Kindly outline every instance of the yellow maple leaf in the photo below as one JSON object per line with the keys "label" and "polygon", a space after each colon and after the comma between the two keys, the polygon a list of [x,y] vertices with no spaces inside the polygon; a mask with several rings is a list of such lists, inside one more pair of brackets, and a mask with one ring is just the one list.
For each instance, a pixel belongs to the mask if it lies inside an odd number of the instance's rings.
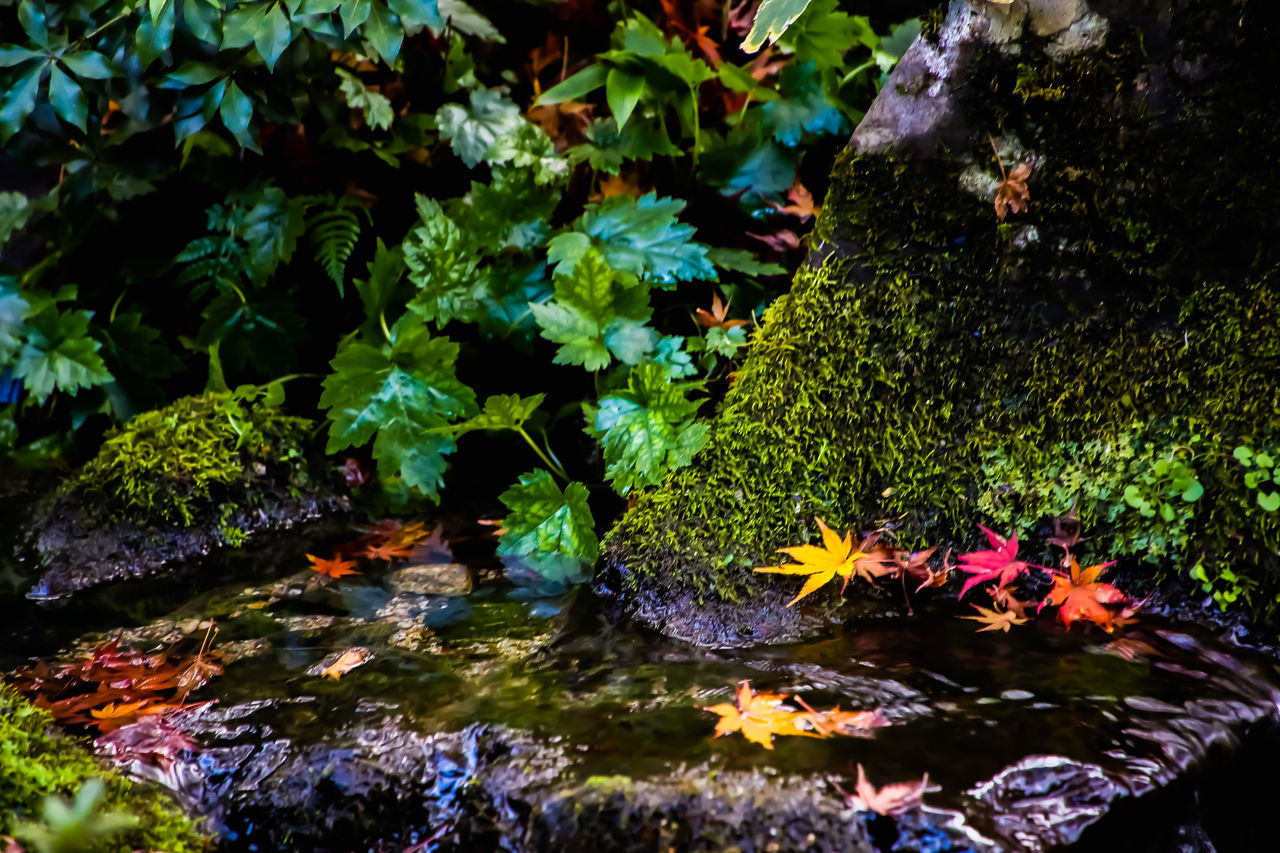
{"label": "yellow maple leaf", "polygon": [[715,738],[738,730],[749,740],[760,744],[767,749],[773,749],[772,735],[790,735],[821,736],[799,728],[797,722],[806,715],[785,703],[785,697],[779,694],[751,692],[749,681],[743,681],[737,690],[736,703],[720,703],[703,709],[720,715],[721,719],[716,723]]}
{"label": "yellow maple leaf", "polygon": [[754,572],[810,575],[798,595],[786,605],[791,606],[838,576],[844,579],[843,592],[860,561],[871,555],[854,548],[851,530],[841,537],[828,527],[822,519],[815,517],[822,534],[823,546],[801,545],[777,549],[782,553],[787,554],[800,562],[755,568]]}
{"label": "yellow maple leaf", "polygon": [[982,615],[976,616],[965,616],[960,618],[984,623],[984,627],[976,630],[979,632],[997,630],[1001,630],[1007,633],[1012,625],[1022,625],[1029,621],[1028,617],[1022,616],[1012,610],[998,610],[982,607],[978,605],[972,605]]}

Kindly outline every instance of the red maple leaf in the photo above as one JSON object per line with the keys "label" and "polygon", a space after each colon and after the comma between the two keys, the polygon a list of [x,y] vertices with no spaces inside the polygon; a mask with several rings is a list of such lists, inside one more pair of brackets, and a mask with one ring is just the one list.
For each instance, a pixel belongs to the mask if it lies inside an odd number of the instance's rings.
{"label": "red maple leaf", "polygon": [[347,575],[357,575],[361,573],[351,568],[357,564],[354,560],[345,560],[336,555],[333,559],[322,559],[306,553],[306,558],[310,561],[312,570],[328,577],[337,578]]}
{"label": "red maple leaf", "polygon": [[997,580],[997,588],[1003,588],[1028,570],[1028,563],[1017,559],[1018,543],[1016,533],[1007,539],[981,525],[977,525],[988,537],[992,549],[961,554],[959,569],[971,575],[963,585],[960,594],[961,599],[973,587],[991,580]]}

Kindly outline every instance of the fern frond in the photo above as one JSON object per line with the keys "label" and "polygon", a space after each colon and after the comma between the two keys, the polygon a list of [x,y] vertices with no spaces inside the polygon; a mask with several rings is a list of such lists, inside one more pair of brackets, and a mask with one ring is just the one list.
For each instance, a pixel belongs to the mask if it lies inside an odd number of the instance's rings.
{"label": "fern frond", "polygon": [[310,214],[306,224],[309,237],[315,248],[315,259],[338,287],[340,296],[344,296],[344,285],[346,264],[353,251],[364,225],[369,223],[371,218],[367,208],[349,195],[337,198],[325,197],[318,200],[315,206],[319,208]]}

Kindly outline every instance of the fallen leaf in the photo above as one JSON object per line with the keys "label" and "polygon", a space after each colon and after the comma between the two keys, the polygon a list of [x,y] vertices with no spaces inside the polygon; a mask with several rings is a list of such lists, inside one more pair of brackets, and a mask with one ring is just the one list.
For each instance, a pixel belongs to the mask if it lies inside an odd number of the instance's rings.
{"label": "fallen leaf", "polygon": [[331,677],[337,681],[343,675],[357,667],[362,665],[374,657],[374,653],[366,647],[353,647],[344,651],[331,663],[323,668],[320,673],[320,677]]}
{"label": "fallen leaf", "polygon": [[981,525],[977,525],[987,536],[992,548],[960,555],[960,570],[973,575],[966,580],[960,591],[961,599],[972,587],[990,580],[998,580],[997,587],[1004,587],[1029,569],[1026,562],[1017,560],[1018,543],[1017,536],[1013,535],[1007,539]]}
{"label": "fallen leaf", "polygon": [[715,738],[740,730],[748,740],[758,743],[768,749],[773,749],[772,735],[804,735],[817,736],[798,727],[797,720],[803,713],[785,703],[785,697],[779,694],[751,692],[749,681],[744,680],[737,689],[736,704],[720,703],[702,709],[721,716],[715,727]]}
{"label": "fallen leaf", "polygon": [[1069,573],[1051,571],[1053,587],[1039,606],[1040,611],[1046,606],[1057,606],[1059,619],[1068,628],[1077,621],[1093,622],[1109,632],[1118,627],[1115,620],[1121,617],[1126,625],[1133,620],[1112,610],[1110,606],[1127,604],[1129,600],[1120,590],[1099,580],[1101,575],[1113,562],[1104,563],[1082,569],[1073,556],[1069,562]]}
{"label": "fallen leaf", "polygon": [[1029,164],[1024,163],[1018,165],[997,183],[994,204],[995,211],[999,221],[1003,221],[1009,213],[1021,213],[1027,210],[1030,197],[1026,182],[1032,172]]}
{"label": "fallen leaf", "polygon": [[986,608],[975,604],[973,607],[979,612],[979,616],[963,616],[958,618],[982,622],[985,626],[976,630],[979,632],[999,630],[1007,633],[1012,625],[1019,625],[1027,623],[1029,619],[1010,610],[999,610]]}
{"label": "fallen leaf", "polygon": [[895,817],[900,815],[911,809],[922,805],[922,797],[926,793],[941,789],[930,785],[927,772],[919,782],[893,783],[878,789],[868,781],[863,766],[859,763],[857,767],[858,776],[854,796],[837,787],[855,808],[861,810],[869,810],[881,815]]}
{"label": "fallen leaf", "polygon": [[312,570],[322,575],[333,578],[338,578],[348,575],[357,575],[361,573],[351,568],[358,564],[353,560],[345,560],[336,555],[333,559],[322,559],[306,553],[306,558],[310,561]]}
{"label": "fallen leaf", "polygon": [[815,205],[812,193],[797,178],[786,195],[791,203],[785,206],[775,202],[771,204],[777,211],[787,215],[795,216],[803,222],[817,215],[820,211],[820,206]]}
{"label": "fallen leaf", "polygon": [[821,532],[824,546],[801,545],[777,549],[800,561],[796,563],[754,568],[754,572],[765,573],[794,574],[810,575],[800,592],[787,606],[791,606],[838,576],[844,578],[841,594],[855,570],[855,562],[869,555],[854,549],[851,530],[841,537],[828,527],[822,519],[815,517]]}
{"label": "fallen leaf", "polygon": [[360,553],[361,557],[368,560],[379,559],[388,561],[408,557],[412,552],[411,546],[394,544],[387,542],[376,544],[371,544],[365,547]]}
{"label": "fallen leaf", "polygon": [[782,229],[770,234],[759,234],[751,232],[745,232],[747,236],[751,237],[764,243],[776,252],[784,252],[799,248],[801,238],[795,232],[787,229]]}

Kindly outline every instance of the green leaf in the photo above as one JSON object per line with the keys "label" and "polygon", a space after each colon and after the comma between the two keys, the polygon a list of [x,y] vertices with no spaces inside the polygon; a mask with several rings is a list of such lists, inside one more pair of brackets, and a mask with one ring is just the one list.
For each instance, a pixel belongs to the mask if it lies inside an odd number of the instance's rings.
{"label": "green leaf", "polygon": [[1268,453],[1264,452],[1259,452],[1254,455],[1254,463],[1263,468],[1270,468],[1274,466],[1274,461]]}
{"label": "green leaf", "polygon": [[705,344],[707,350],[730,359],[734,358],[740,348],[746,344],[746,329],[741,326],[735,326],[728,329],[721,327],[713,327],[707,330]]}
{"label": "green leaf", "polygon": [[25,332],[25,317],[29,315],[30,305],[23,296],[15,280],[8,276],[0,276],[0,365],[8,366],[12,358],[19,352]]}
{"label": "green leaf", "polygon": [[548,260],[556,265],[557,275],[575,267],[590,246],[596,248],[610,267],[634,273],[667,289],[672,288],[678,280],[705,279],[716,280],[717,274],[707,255],[707,247],[692,240],[695,228],[677,222],[677,215],[684,209],[685,201],[672,198],[659,198],[652,192],[638,199],[628,196],[618,196],[606,199],[601,204],[588,204],[584,212],[574,224],[574,231],[554,237],[548,244]]}
{"label": "green leaf", "polygon": [[288,18],[281,5],[271,4],[268,10],[258,23],[254,33],[254,44],[269,70],[273,70],[277,61],[292,40],[292,32]]}
{"label": "green leaf", "polygon": [[172,2],[166,2],[163,9],[158,17],[145,16],[139,21],[135,35],[135,49],[142,69],[147,69],[171,47],[176,24],[176,5]]}
{"label": "green leaf", "polygon": [[20,47],[16,45],[0,45],[0,67],[12,67],[44,55],[40,52]]}
{"label": "green leaf", "polygon": [[[389,0],[388,5],[402,20],[407,30],[412,30],[419,27],[426,26],[437,32],[445,27],[445,19],[449,17],[445,8],[465,7],[469,9],[464,2],[450,5],[436,0]],[[480,17],[474,10],[470,10],[476,17]]]}
{"label": "green leaf", "polygon": [[233,80],[226,87],[219,109],[219,114],[224,125],[242,147],[261,153],[256,138],[249,131],[253,110],[252,102],[240,89]]}
{"label": "green leaf", "polygon": [[520,429],[546,398],[544,393],[528,397],[513,395],[494,395],[487,398],[480,413],[453,428],[457,434],[474,430],[485,430]]}
{"label": "green leaf", "polygon": [[778,275],[786,273],[786,269],[779,264],[759,261],[754,254],[747,250],[712,247],[707,250],[707,258],[718,267],[725,270],[740,272],[752,276],[767,276]]}
{"label": "green leaf", "polygon": [[517,106],[495,90],[477,89],[470,92],[470,108],[455,104],[446,104],[435,114],[441,138],[450,141],[452,149],[469,167],[474,167],[484,160],[497,139],[515,132],[526,122]]}
{"label": "green leaf", "polygon": [[45,4],[44,0],[21,0],[18,7],[18,16],[20,24],[27,35],[31,40],[42,47],[49,47],[48,31],[46,21]]}
{"label": "green leaf", "polygon": [[818,70],[843,67],[843,54],[857,44],[861,43],[874,50],[879,44],[879,39],[872,30],[867,19],[862,16],[853,17],[840,10],[838,0],[813,0],[788,30],[780,44],[793,48],[798,64],[814,62]]}
{"label": "green leaf", "polygon": [[350,109],[362,111],[367,125],[377,130],[387,130],[391,128],[394,118],[394,114],[390,100],[381,93],[370,91],[359,77],[340,67],[334,67],[341,80],[340,89]]}
{"label": "green leaf", "polygon": [[109,79],[117,75],[106,58],[100,53],[86,50],[74,53],[69,53],[62,56],[61,61],[78,77],[98,80]]}
{"label": "green leaf", "polygon": [[46,61],[33,66],[22,75],[17,81],[10,83],[0,97],[0,141],[5,141],[20,129],[27,117],[35,108],[35,102],[41,79],[53,63]]}
{"label": "green leaf", "polygon": [[1233,457],[1242,464],[1247,466],[1250,465],[1254,454],[1251,448],[1247,446],[1242,445],[1236,447],[1233,452]]}
{"label": "green leaf", "polygon": [[564,554],[591,563],[598,557],[599,545],[588,503],[588,491],[582,483],[570,482],[562,492],[550,473],[541,468],[530,473],[521,475],[518,482],[499,497],[509,511],[504,521],[505,532],[499,541],[498,552],[501,556],[524,555],[538,552]]}
{"label": "green leaf", "polygon": [[326,452],[333,453],[348,447],[360,446],[373,439],[373,455],[383,478],[397,477],[437,502],[447,464],[445,456],[455,450],[453,437],[432,431],[475,413],[475,393],[456,379],[455,368],[458,346],[446,338],[432,338],[425,327],[401,321],[394,330],[395,343],[376,346],[354,338],[343,345],[331,363],[334,372],[324,380],[320,402],[331,422]]}
{"label": "green leaf", "polygon": [[75,394],[81,389],[104,384],[113,379],[99,353],[101,343],[91,338],[87,332],[92,313],[82,310],[60,311],[55,307],[49,306],[28,317],[26,341],[13,368],[13,377],[22,379],[27,390],[37,401],[43,403],[54,390]]}
{"label": "green leaf", "polygon": [[220,41],[219,31],[221,20],[221,13],[219,8],[204,0],[183,0],[183,18],[185,24],[196,38],[212,46],[219,45]]}
{"label": "green leaf", "polygon": [[1199,499],[1204,494],[1204,486],[1196,479],[1181,492],[1181,499],[1186,502],[1193,502]]}
{"label": "green leaf", "polygon": [[763,0],[757,12],[751,28],[741,47],[744,52],[755,53],[767,42],[771,43],[777,40],[801,15],[809,4],[810,0]]}
{"label": "green leaf", "polygon": [[619,129],[624,128],[645,89],[645,79],[642,75],[634,74],[616,68],[609,71],[606,80],[606,98],[611,112]]}
{"label": "green leaf", "polygon": [[393,64],[399,52],[404,36],[404,29],[397,16],[380,3],[374,3],[370,9],[369,16],[362,30],[362,34],[369,44],[388,66]]}
{"label": "green leaf", "polygon": [[396,295],[405,272],[403,252],[399,246],[390,249],[378,238],[374,257],[367,265],[367,279],[355,279],[354,283],[363,304],[367,320],[376,324],[380,317],[384,315],[388,308],[397,302]]}
{"label": "green leaf", "polygon": [[677,379],[697,374],[697,368],[693,363],[691,354],[683,349],[685,338],[678,336],[668,336],[662,338],[658,343],[652,361],[663,366],[668,377],[672,379]]}
{"label": "green leaf", "polygon": [[1270,493],[1257,492],[1257,503],[1259,507],[1268,512],[1274,512],[1280,509],[1280,492],[1268,492]]}
{"label": "green leaf", "polygon": [[461,0],[439,0],[437,20],[441,22],[431,27],[437,34],[444,30],[444,22],[447,21],[450,29],[474,38],[500,44],[504,44],[506,40],[492,22],[474,8]]}
{"label": "green leaf", "polygon": [[[644,355],[635,349],[643,344],[634,327],[648,320],[651,313],[645,288],[630,274],[612,268],[597,251],[587,248],[569,274],[556,273],[554,296],[551,301],[530,306],[544,338],[560,344],[553,363],[579,365],[588,370],[597,370],[609,365],[612,355],[628,363],[635,363]],[[649,349],[656,344],[657,334],[648,329],[643,333]]]}
{"label": "green leaf", "polygon": [[535,101],[535,105],[551,105],[578,100],[606,83],[610,68],[599,63],[586,68],[547,90]]}
{"label": "green leaf", "polygon": [[479,268],[479,257],[470,243],[437,202],[420,194],[415,197],[420,221],[406,239],[403,246],[410,277],[418,292],[408,307],[426,320],[434,320],[442,326],[455,317],[471,321],[478,306],[478,295],[483,286],[483,273]]}
{"label": "green leaf", "polygon": [[0,250],[8,241],[12,235],[20,231],[26,224],[33,212],[27,196],[17,192],[0,192]]}
{"label": "green leaf", "polygon": [[485,161],[492,165],[508,165],[514,170],[528,171],[533,176],[535,183],[542,185],[560,184],[568,180],[571,165],[565,158],[556,153],[554,143],[540,127],[523,119],[517,126],[496,138],[484,155]]}
{"label": "green leaf", "polygon": [[647,363],[636,366],[629,376],[627,389],[601,399],[590,431],[599,438],[606,465],[606,475],[619,495],[625,495],[634,488],[658,484],[667,473],[690,464],[693,455],[706,444],[708,426],[691,422],[700,403],[687,400],[687,393],[702,388],[701,383],[671,381],[663,365]]}
{"label": "green leaf", "polygon": [[317,261],[337,286],[341,298],[344,294],[345,272],[347,262],[357,242],[363,226],[371,220],[368,209],[348,195],[335,199],[329,195],[321,198],[318,204],[319,209],[308,218],[305,229],[310,240],[315,247]]}
{"label": "green leaf", "polygon": [[368,20],[372,11],[372,0],[343,0],[340,9],[340,16],[343,26],[344,34],[349,37],[354,31]]}
{"label": "green leaf", "polygon": [[87,99],[77,83],[56,64],[51,71],[49,83],[49,99],[55,111],[63,120],[79,129],[82,133],[87,131]]}

